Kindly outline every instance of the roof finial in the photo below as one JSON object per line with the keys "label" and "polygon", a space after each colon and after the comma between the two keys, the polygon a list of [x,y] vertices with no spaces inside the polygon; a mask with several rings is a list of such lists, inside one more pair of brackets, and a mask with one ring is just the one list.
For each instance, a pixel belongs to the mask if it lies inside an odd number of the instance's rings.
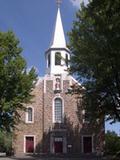
{"label": "roof finial", "polygon": [[62,2],[62,0],[56,0],[58,8],[60,8],[60,6]]}

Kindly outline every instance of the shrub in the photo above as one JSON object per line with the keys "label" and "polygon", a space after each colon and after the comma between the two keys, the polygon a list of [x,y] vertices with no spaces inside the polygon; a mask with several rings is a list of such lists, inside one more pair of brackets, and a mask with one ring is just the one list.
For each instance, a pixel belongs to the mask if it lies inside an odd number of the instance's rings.
{"label": "shrub", "polygon": [[6,152],[6,155],[11,155],[12,153],[12,133],[0,132],[0,152]]}
{"label": "shrub", "polygon": [[118,137],[118,135],[114,132],[108,131],[105,136],[105,153],[108,155],[113,155],[120,151],[120,137]]}

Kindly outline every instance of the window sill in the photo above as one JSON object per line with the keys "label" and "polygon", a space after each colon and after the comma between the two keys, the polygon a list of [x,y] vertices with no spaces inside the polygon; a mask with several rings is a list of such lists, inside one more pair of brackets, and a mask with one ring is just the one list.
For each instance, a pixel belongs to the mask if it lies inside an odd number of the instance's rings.
{"label": "window sill", "polygon": [[55,95],[57,93],[61,93],[63,91],[59,89],[60,90],[54,90]]}
{"label": "window sill", "polygon": [[35,122],[33,121],[27,121],[24,123],[29,124],[33,124]]}

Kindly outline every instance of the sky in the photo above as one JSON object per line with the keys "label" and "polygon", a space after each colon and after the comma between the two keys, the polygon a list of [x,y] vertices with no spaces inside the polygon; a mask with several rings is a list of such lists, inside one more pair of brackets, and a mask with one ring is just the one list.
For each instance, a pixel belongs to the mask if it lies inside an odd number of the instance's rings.
{"label": "sky", "polygon": [[[55,22],[57,10],[56,0],[0,0],[0,31],[5,31],[12,30],[20,41],[20,45],[23,49],[22,56],[26,59],[28,68],[31,68],[32,66],[36,67],[39,76],[44,76],[45,72],[45,52],[49,47],[52,37],[53,30]],[[67,42],[68,42],[68,40],[67,33],[71,30],[73,22],[75,19],[75,15],[76,11],[80,8],[80,4],[83,0],[62,0],[61,9],[61,14],[65,33]],[[106,129],[115,130],[119,135],[120,133],[120,124],[110,125],[106,122]],[[86,4],[87,6],[88,0],[84,0],[85,5]]]}
{"label": "sky", "polygon": [[[23,49],[23,56],[26,60],[29,68],[33,66],[37,68],[39,76],[43,76],[45,72],[45,52],[48,48],[51,40],[52,39],[52,35],[55,22],[57,9],[56,0],[0,0],[0,29],[1,31],[5,31],[12,30],[20,40],[20,45]],[[61,0],[63,1],[61,5],[61,13],[64,26],[65,34],[71,30],[73,20],[75,19],[75,13],[76,11],[79,7],[79,0]],[[67,35],[65,39],[68,39]]]}
{"label": "sky", "polygon": [[[23,49],[23,57],[26,59],[28,67],[29,68],[33,67],[32,66],[36,67],[39,75],[43,76],[45,72],[45,52],[48,48],[51,40],[52,39],[52,35],[55,22],[57,9],[56,0],[0,0],[0,29],[1,31],[5,31],[12,30],[16,35],[20,41],[20,45]],[[62,0],[61,8],[61,12],[62,18],[65,34],[71,30],[73,21],[75,18],[75,14],[77,10],[80,6],[80,4],[83,0]],[[85,5],[88,1],[89,0],[84,0]],[[68,40],[68,37],[66,36],[66,40]]]}

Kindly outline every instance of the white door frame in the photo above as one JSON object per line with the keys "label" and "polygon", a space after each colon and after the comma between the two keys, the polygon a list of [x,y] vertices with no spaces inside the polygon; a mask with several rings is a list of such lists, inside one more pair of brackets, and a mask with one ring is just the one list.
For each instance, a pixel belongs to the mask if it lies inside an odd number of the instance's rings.
{"label": "white door frame", "polygon": [[24,139],[23,150],[24,153],[28,153],[26,151],[26,137],[33,137],[34,141],[34,151],[35,153],[36,140],[36,136],[34,135],[24,135]]}
{"label": "white door frame", "polygon": [[82,135],[81,144],[82,153],[84,153],[84,139],[83,141],[84,137],[91,137],[92,141],[92,154],[94,151],[94,135]]}

